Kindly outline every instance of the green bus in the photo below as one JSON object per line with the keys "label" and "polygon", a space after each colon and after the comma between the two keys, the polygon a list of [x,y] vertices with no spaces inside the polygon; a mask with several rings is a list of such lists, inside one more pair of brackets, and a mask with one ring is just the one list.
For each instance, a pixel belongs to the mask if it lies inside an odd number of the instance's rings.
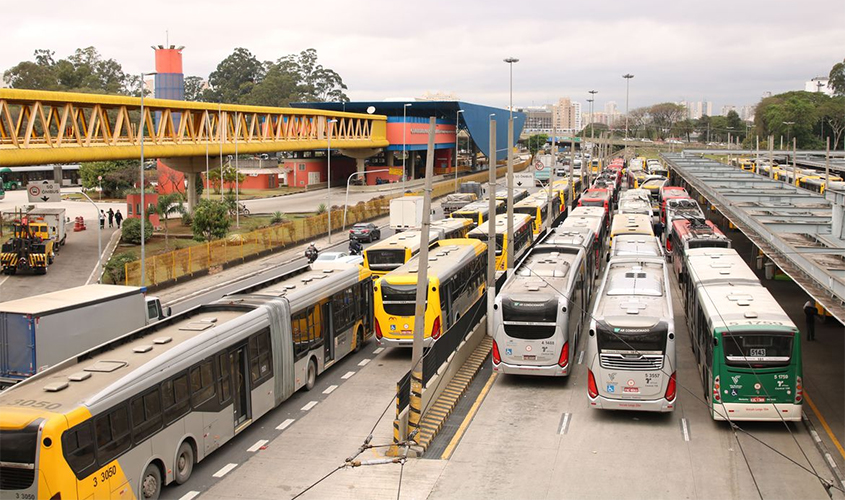
{"label": "green bus", "polygon": [[704,390],[714,420],[743,421],[800,421],[802,417],[803,389],[800,332],[779,304],[735,250],[730,248],[700,248],[687,250],[685,264],[688,279],[684,285],[688,327]]}

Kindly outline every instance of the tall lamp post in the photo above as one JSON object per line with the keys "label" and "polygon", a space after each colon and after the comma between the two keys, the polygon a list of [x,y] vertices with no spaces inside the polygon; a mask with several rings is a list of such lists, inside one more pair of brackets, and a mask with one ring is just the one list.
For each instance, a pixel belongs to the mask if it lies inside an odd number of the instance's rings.
{"label": "tall lamp post", "polygon": [[795,124],[795,122],[793,121],[783,121],[783,124],[787,125],[788,129],[787,138],[787,143],[788,145],[791,140],[791,126]]}
{"label": "tall lamp post", "polygon": [[622,76],[626,81],[626,103],[625,126],[625,139],[629,138],[628,137],[628,126],[629,104],[629,81],[635,76],[632,74],[626,74]]}
{"label": "tall lamp post", "polygon": [[412,103],[405,103],[403,106],[403,144],[402,167],[402,195],[403,197],[406,190],[406,156],[407,156],[406,149],[406,136],[407,132],[406,113],[408,107],[412,106]]}
{"label": "tall lamp post", "polygon": [[460,114],[464,113],[464,110],[458,110],[456,113],[456,126],[455,133],[456,137],[455,142],[456,149],[455,150],[455,193],[459,192],[458,191],[458,153],[459,149],[458,132],[459,128]]}
{"label": "tall lamp post", "polygon": [[327,188],[328,194],[327,198],[328,208],[328,243],[331,244],[331,231],[332,227],[331,220],[331,141],[333,124],[338,123],[336,119],[328,120],[327,147]]}
{"label": "tall lamp post", "polygon": [[140,77],[141,90],[140,105],[140,118],[141,122],[139,128],[140,154],[140,189],[141,219],[140,223],[141,249],[141,278],[140,285],[143,286],[145,282],[145,223],[146,217],[144,175],[145,162],[144,151],[144,131],[146,123],[144,102],[145,88],[145,76],[149,76],[157,74],[156,72],[146,73],[141,72]]}
{"label": "tall lamp post", "polygon": [[[513,209],[513,134],[514,130],[513,113],[513,65],[520,60],[511,56],[503,60],[509,65],[509,108],[507,166],[507,240],[508,248],[514,248]],[[514,273],[514,252],[509,251],[507,255],[507,273],[509,277]]]}
{"label": "tall lamp post", "polygon": [[599,92],[596,90],[591,90],[587,92],[591,95],[591,99],[587,100],[590,104],[590,118],[591,138],[591,142],[594,137],[594,108],[593,104],[595,99],[595,95]]}

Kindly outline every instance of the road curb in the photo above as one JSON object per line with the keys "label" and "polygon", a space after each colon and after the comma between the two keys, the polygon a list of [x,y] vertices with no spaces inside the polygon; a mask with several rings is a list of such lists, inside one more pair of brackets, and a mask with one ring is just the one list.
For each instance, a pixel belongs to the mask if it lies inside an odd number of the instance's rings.
{"label": "road curb", "polygon": [[813,424],[807,416],[806,413],[802,413],[802,422],[810,435],[817,449],[822,456],[828,468],[833,475],[840,489],[845,487],[845,478],[840,470],[833,457],[828,450],[815,428]]}

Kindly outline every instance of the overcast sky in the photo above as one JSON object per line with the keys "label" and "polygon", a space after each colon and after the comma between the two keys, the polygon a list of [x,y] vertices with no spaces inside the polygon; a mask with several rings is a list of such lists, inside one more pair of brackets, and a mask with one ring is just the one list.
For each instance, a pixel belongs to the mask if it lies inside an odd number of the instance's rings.
{"label": "overcast sky", "polygon": [[845,57],[845,0],[764,1],[619,0],[595,2],[558,2],[428,0],[413,3],[394,0],[251,1],[193,0],[149,0],[139,3],[91,0],[49,1],[43,5],[24,2],[4,2],[0,68],[5,70],[43,48],[55,50],[57,59],[70,55],[77,47],[95,46],[105,57],[117,59],[127,72],[153,71],[154,57],[150,45],[165,44],[165,30],[169,30],[170,44],[184,45],[184,74],[206,77],[236,47],[246,47],[261,60],[271,60],[312,47],[318,50],[319,62],[342,75],[351,100],[381,100],[386,98],[419,96],[428,91],[455,92],[462,100],[496,106],[508,105],[508,67],[501,59],[511,56],[521,59],[514,67],[514,105],[548,104],[564,96],[584,102],[590,89],[598,90],[597,110],[612,99],[625,111],[625,73],[631,73],[630,108],[666,101],[713,101],[715,115],[723,104],[744,105],[758,102],[762,93],[801,90],[811,77],[827,75],[832,65]]}

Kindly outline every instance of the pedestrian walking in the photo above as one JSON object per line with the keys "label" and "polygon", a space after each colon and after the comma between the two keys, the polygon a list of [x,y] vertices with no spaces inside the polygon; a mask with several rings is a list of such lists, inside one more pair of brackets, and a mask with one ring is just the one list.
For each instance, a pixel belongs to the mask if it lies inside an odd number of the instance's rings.
{"label": "pedestrian walking", "polygon": [[803,308],[806,318],[807,341],[815,341],[815,318],[817,311],[813,300],[809,300],[804,304]]}
{"label": "pedestrian walking", "polygon": [[115,214],[115,221],[117,225],[117,228],[120,229],[123,218],[123,216],[120,211],[119,209],[118,209]]}
{"label": "pedestrian walking", "polygon": [[107,213],[108,217],[108,227],[111,228],[113,227],[114,217],[115,213],[113,209],[111,207]]}
{"label": "pedestrian walking", "polygon": [[104,229],[105,225],[105,218],[106,218],[105,214],[103,210],[101,210],[100,213],[99,217],[99,221],[100,229]]}

